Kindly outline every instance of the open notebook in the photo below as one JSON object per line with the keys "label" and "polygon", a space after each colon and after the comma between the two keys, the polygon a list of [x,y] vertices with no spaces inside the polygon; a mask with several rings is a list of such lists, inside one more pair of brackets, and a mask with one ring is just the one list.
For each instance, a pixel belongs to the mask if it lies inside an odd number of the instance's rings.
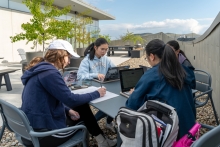
{"label": "open notebook", "polygon": [[105,79],[102,81],[101,81],[97,79],[92,79],[95,81],[103,83],[111,82],[120,80],[119,72],[120,70],[129,69],[130,66],[128,65],[129,66],[125,66],[115,67],[109,68],[105,76]]}
{"label": "open notebook", "polygon": [[130,89],[134,88],[141,77],[144,73],[144,72],[143,68],[134,68],[132,69],[120,70],[119,72],[120,78],[121,90],[120,94],[126,97],[129,97],[130,95],[129,90],[130,92]]}

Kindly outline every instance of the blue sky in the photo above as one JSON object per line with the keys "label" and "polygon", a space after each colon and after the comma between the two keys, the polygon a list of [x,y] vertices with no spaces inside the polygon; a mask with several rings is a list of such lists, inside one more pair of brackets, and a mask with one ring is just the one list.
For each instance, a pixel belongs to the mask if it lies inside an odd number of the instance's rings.
{"label": "blue sky", "polygon": [[127,29],[131,32],[136,33],[158,33],[158,32],[182,34],[191,33],[203,34],[211,24],[219,12],[220,8],[220,0],[83,0],[86,2],[112,15],[116,17],[116,20],[105,20],[98,22],[101,30],[101,34],[109,34],[112,39],[117,39],[122,35],[126,33]]}

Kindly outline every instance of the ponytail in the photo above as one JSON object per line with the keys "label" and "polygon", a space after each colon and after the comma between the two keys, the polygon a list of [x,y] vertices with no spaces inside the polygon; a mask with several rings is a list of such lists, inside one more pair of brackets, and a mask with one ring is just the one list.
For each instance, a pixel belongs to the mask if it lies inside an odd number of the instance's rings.
{"label": "ponytail", "polygon": [[94,42],[92,43],[88,46],[84,52],[84,56],[87,56],[88,53],[89,55],[90,60],[93,60],[95,55],[95,48],[94,50],[95,43]]}
{"label": "ponytail", "polygon": [[178,60],[174,51],[169,45],[165,45],[163,53],[160,64],[159,65],[159,72],[164,76],[168,83],[169,83],[174,87],[178,88],[179,90],[182,89],[184,83],[184,79],[186,75],[185,71],[184,70]]}
{"label": "ponytail", "polygon": [[25,68],[25,70],[28,70],[37,64],[44,61],[44,58],[42,57],[34,57],[30,62]]}
{"label": "ponytail", "polygon": [[174,51],[169,45],[165,45],[163,41],[158,39],[153,39],[155,40],[150,41],[145,48],[146,52],[147,55],[150,56],[150,54],[158,55],[156,56],[161,59],[160,63],[159,64],[159,73],[161,73],[169,84],[170,84],[174,87],[179,88],[177,89],[182,89],[184,83],[184,79],[186,75],[185,71],[184,70],[178,60]]}
{"label": "ponytail", "polygon": [[91,43],[86,49],[84,53],[84,55],[85,57],[88,53],[89,55],[89,59],[92,60],[94,59],[95,55],[95,50],[94,46],[98,47],[97,48],[103,44],[107,44],[109,43],[105,40],[107,39],[102,38],[98,38],[95,42]]}

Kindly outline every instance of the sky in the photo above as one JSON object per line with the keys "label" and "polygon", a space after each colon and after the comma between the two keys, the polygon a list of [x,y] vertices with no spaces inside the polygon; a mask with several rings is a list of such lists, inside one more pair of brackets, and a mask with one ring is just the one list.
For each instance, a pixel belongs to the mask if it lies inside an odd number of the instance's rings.
{"label": "sky", "polygon": [[161,32],[168,33],[183,34],[194,33],[202,35],[209,27],[212,23],[219,12],[220,8],[220,0],[82,0],[114,16],[116,20],[99,20],[99,26],[101,31],[100,34],[109,35],[111,36],[111,39],[118,39],[122,35],[124,35],[127,31],[132,32],[135,34],[140,33],[156,33]]}

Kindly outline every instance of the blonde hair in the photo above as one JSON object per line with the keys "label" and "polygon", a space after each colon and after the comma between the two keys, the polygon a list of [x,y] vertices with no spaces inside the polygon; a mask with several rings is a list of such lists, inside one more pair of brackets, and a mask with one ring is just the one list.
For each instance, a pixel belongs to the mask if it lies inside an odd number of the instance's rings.
{"label": "blonde hair", "polygon": [[58,67],[56,68],[64,70],[64,61],[65,63],[64,58],[65,56],[69,56],[70,55],[66,50],[58,49],[51,49],[47,51],[43,59],[43,57],[37,57],[33,58],[30,62],[25,68],[25,70],[28,70],[41,62],[46,61],[50,63],[53,63],[55,67]]}

